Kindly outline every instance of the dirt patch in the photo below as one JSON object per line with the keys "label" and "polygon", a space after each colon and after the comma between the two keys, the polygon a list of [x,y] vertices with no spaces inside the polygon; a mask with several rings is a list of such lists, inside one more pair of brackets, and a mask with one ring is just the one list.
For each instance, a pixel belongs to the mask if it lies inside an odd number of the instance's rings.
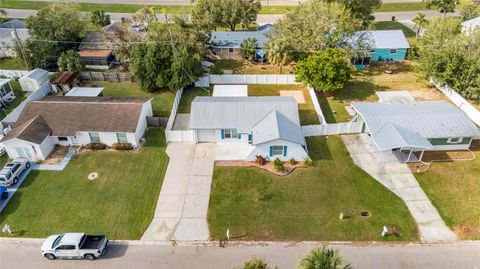
{"label": "dirt patch", "polygon": [[40,162],[40,164],[55,165],[60,164],[60,163],[64,158],[68,152],[68,147],[64,146],[55,146],[54,150],[53,150],[47,158],[46,160]]}
{"label": "dirt patch", "polygon": [[[425,152],[422,158],[422,162],[443,161],[466,160],[472,160],[475,158],[475,154],[473,152],[465,150],[461,150],[463,151],[435,151]],[[416,152],[414,153],[417,158],[420,158],[420,152]]]}
{"label": "dirt patch", "polygon": [[304,162],[297,162],[299,163],[293,165],[288,162],[284,162],[282,171],[276,171],[273,165],[273,162],[266,162],[266,164],[265,165],[261,165],[255,162],[251,161],[217,161],[216,160],[215,165],[221,167],[255,167],[266,170],[276,175],[283,176],[285,176],[289,174],[293,171],[298,168],[302,168],[307,167],[302,163]]}
{"label": "dirt patch", "polygon": [[431,163],[409,163],[407,164],[410,169],[413,173],[422,173],[427,171],[431,165]]}
{"label": "dirt patch", "polygon": [[480,227],[476,226],[468,226],[462,225],[464,226],[454,226],[453,229],[456,234],[460,237],[460,239],[464,240],[472,238],[480,238]]}
{"label": "dirt patch", "polygon": [[297,103],[301,104],[305,104],[306,103],[305,98],[303,92],[304,91],[298,90],[280,90],[280,96],[290,96],[294,97],[297,102]]}

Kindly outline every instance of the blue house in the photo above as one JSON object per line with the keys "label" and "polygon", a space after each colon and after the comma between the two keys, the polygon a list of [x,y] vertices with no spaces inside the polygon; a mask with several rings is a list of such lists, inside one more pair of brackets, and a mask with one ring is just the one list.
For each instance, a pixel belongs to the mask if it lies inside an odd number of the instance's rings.
{"label": "blue house", "polygon": [[376,30],[372,31],[360,31],[355,33],[353,37],[349,42],[357,51],[358,57],[354,59],[354,63],[357,67],[362,68],[368,65],[372,62],[401,61],[405,59],[408,50],[410,46],[402,30]]}

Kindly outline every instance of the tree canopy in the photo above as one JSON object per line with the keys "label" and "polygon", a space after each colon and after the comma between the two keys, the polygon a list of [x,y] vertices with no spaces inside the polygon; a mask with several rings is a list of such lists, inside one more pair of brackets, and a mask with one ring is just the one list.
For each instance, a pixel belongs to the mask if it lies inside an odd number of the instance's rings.
{"label": "tree canopy", "polygon": [[56,64],[59,56],[63,52],[75,48],[78,42],[80,42],[86,31],[86,20],[79,10],[78,6],[73,4],[62,2],[47,5],[39,10],[36,16],[29,17],[26,21],[27,26],[29,30],[30,39],[27,43],[33,66],[38,67],[48,67],[49,64]]}
{"label": "tree canopy", "polygon": [[247,38],[243,40],[240,45],[240,52],[243,58],[248,60],[253,61],[255,57],[257,47],[258,47],[257,39],[255,38]]}
{"label": "tree canopy", "polygon": [[74,50],[68,50],[68,51],[61,53],[60,57],[58,58],[58,62],[59,70],[62,71],[70,71],[74,72],[81,71],[84,67],[82,62],[80,61],[80,57],[78,53]]}
{"label": "tree canopy", "polygon": [[346,82],[350,79],[351,69],[350,60],[346,51],[340,48],[328,48],[321,52],[310,54],[307,58],[298,62],[296,68],[297,80],[301,81],[312,86],[315,90],[323,92],[331,92],[343,88]]}
{"label": "tree canopy", "polygon": [[433,6],[439,9],[442,9],[446,12],[454,12],[456,5],[460,4],[459,3],[459,0],[423,0],[427,5],[429,8]]}
{"label": "tree canopy", "polygon": [[379,8],[381,4],[381,0],[328,0],[328,2],[337,2],[345,5],[346,8],[349,9],[354,17],[362,20],[365,27],[376,18],[373,15],[374,11]]}
{"label": "tree canopy", "polygon": [[110,20],[110,15],[105,14],[105,11],[103,10],[96,10],[91,13],[90,18],[92,24],[98,27],[103,27],[108,25],[111,23]]}
{"label": "tree canopy", "polygon": [[420,56],[419,61],[420,65],[420,69],[426,78],[432,78],[443,85],[448,85],[467,98],[480,98],[480,56],[480,30],[473,31],[468,33],[462,33],[461,28],[461,20],[453,18],[436,18],[431,21],[427,27],[424,35],[419,40],[418,44]]}
{"label": "tree canopy", "polygon": [[259,0],[197,0],[191,12],[192,22],[210,30],[216,29],[218,27],[227,27],[234,32],[239,24],[246,27],[255,22],[259,11],[260,11],[261,5]]}

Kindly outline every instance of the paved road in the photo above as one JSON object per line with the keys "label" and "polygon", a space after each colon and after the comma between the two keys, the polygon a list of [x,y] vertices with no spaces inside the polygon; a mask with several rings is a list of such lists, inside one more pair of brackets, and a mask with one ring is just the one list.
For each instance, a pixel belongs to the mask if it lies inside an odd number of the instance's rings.
{"label": "paved road", "polygon": [[[127,268],[144,269],[148,268],[171,269],[200,269],[204,268],[213,269],[226,269],[240,266],[253,256],[262,257],[272,266],[277,266],[281,269],[288,269],[295,268],[299,261],[315,244],[280,244],[261,246],[242,246],[221,248],[217,247],[169,246],[135,245],[111,245],[105,257],[100,260],[92,262],[80,260],[76,261],[59,260],[55,261],[48,261],[39,254],[40,243],[11,243],[0,240],[0,268],[30,269],[57,268],[93,268],[112,269]],[[442,245],[332,245],[357,269],[387,268],[392,269],[414,269],[421,268],[450,269],[480,269],[480,243],[462,243]]]}
{"label": "paved road", "polygon": [[[85,3],[101,3],[124,4],[135,4],[156,5],[190,5],[192,1],[188,0],[76,0],[76,2]],[[285,5],[297,5],[305,0],[262,0],[261,3],[266,6]],[[420,2],[423,0],[383,0],[384,3],[401,2]],[[37,0],[37,1],[59,1],[57,0]],[[36,1],[36,0],[31,0],[32,1]]]}
{"label": "paved road", "polygon": [[[401,12],[378,12],[374,14],[377,21],[390,21],[393,15],[398,20],[411,20],[417,15],[418,11],[403,11]],[[35,10],[10,9],[6,9],[8,17],[15,18],[26,18],[37,13]],[[284,15],[262,14],[257,16],[257,23],[260,24],[270,23],[274,23]],[[131,16],[127,13],[115,13],[107,12],[111,16],[111,20],[116,21],[120,21],[122,18]],[[428,10],[430,11],[420,11],[426,14],[427,20],[437,16],[441,15],[436,11]],[[449,13],[448,16],[458,16],[458,13]],[[161,20],[165,19],[163,15],[159,15],[159,19]],[[184,16],[189,16],[187,15],[181,15]],[[173,15],[169,15],[170,17]]]}

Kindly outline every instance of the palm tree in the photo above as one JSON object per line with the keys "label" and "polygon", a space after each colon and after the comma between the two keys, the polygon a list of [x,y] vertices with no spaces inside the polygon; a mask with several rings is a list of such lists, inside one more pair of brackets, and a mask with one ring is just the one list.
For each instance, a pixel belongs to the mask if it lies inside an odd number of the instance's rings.
{"label": "palm tree", "polygon": [[414,19],[412,20],[415,24],[416,32],[416,37],[417,39],[419,35],[421,30],[427,25],[428,25],[428,21],[426,18],[426,17],[425,13],[418,13]]}
{"label": "palm tree", "polygon": [[266,49],[268,59],[272,64],[281,66],[280,67],[280,73],[282,73],[282,69],[283,65],[290,63],[292,60],[292,52],[293,48],[283,39],[273,39],[267,44]]}
{"label": "palm tree", "polygon": [[299,269],[352,269],[351,265],[345,262],[342,257],[338,253],[338,251],[333,249],[329,249],[324,246],[322,248],[318,247],[311,250],[308,255],[303,258],[300,262]]}

